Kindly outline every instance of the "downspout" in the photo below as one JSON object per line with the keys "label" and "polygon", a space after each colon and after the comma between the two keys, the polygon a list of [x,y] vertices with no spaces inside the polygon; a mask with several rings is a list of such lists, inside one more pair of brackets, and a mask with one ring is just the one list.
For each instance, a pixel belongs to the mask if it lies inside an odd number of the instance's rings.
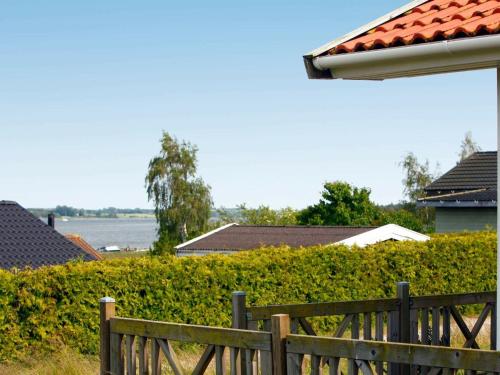
{"label": "downspout", "polygon": [[[498,189],[500,177],[500,65],[497,69],[497,200],[497,267],[497,295],[495,308],[496,322],[496,349],[499,350],[500,348],[500,318],[499,313],[500,309],[498,307],[500,299],[500,219],[500,206],[498,203]],[[495,329],[492,326],[491,329]]]}

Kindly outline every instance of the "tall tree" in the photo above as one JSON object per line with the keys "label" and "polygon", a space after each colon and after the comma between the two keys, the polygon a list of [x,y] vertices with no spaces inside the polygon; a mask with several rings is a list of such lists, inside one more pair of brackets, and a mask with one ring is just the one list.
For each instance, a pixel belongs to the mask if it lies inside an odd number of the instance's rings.
{"label": "tall tree", "polygon": [[378,210],[374,203],[370,201],[371,190],[367,188],[360,188],[354,187],[344,182],[328,182],[324,184],[324,189],[321,194],[322,198],[319,203],[308,207],[299,213],[298,218],[298,222],[303,225],[371,225],[378,215]]}
{"label": "tall tree", "polygon": [[153,244],[153,253],[161,253],[172,251],[173,246],[199,234],[206,230],[212,205],[210,186],[206,185],[201,178],[196,176],[197,164],[197,147],[186,141],[179,141],[164,131],[161,140],[161,149],[159,154],[150,160],[147,175],[145,179],[148,199],[154,202],[156,219],[158,224],[158,240]]}
{"label": "tall tree", "polygon": [[404,173],[403,183],[404,189],[404,193],[411,203],[416,203],[418,199],[424,195],[424,188],[432,182],[438,175],[438,164],[436,167],[436,172],[432,173],[430,170],[429,161],[427,160],[422,164],[414,154],[409,152],[400,163]]}
{"label": "tall tree", "polygon": [[465,135],[463,140],[462,140],[460,149],[459,154],[460,161],[462,161],[478,151],[481,151],[481,147],[473,140],[471,131],[468,131]]}

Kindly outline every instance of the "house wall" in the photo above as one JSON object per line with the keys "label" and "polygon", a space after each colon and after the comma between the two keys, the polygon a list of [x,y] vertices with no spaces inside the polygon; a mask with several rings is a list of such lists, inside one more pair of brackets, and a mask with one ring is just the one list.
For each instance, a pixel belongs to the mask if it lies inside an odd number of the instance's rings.
{"label": "house wall", "polygon": [[436,208],[436,232],[440,233],[468,231],[478,231],[488,229],[486,228],[496,230],[497,226],[497,209],[489,207],[487,208]]}

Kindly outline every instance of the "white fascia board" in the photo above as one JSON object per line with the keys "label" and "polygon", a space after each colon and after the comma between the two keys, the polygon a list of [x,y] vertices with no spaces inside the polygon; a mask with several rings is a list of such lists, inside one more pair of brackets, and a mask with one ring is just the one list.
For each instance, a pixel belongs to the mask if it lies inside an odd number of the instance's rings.
{"label": "white fascia board", "polygon": [[421,5],[430,0],[415,0],[397,9],[392,11],[385,15],[365,25],[360,27],[349,33],[305,54],[304,57],[315,57],[319,56],[341,44],[346,42],[359,36],[399,16],[416,7]]}
{"label": "white fascia board", "polygon": [[394,78],[409,77],[470,70],[492,68],[500,65],[500,35],[494,35],[480,36],[397,47],[393,47],[375,50],[317,57],[312,60],[312,66],[319,72],[328,73],[329,79],[380,80]]}
{"label": "white fascia board", "polygon": [[231,223],[226,225],[225,225],[197,237],[178,245],[173,248],[176,249],[176,250],[200,240],[209,236],[213,234],[228,228],[232,226],[239,225],[236,223]]}
{"label": "white fascia board", "polygon": [[357,246],[362,247],[384,241],[391,240],[403,241],[407,240],[424,242],[430,240],[430,237],[428,236],[394,224],[388,224],[383,226],[346,239],[336,243],[337,244],[341,244],[349,246]]}

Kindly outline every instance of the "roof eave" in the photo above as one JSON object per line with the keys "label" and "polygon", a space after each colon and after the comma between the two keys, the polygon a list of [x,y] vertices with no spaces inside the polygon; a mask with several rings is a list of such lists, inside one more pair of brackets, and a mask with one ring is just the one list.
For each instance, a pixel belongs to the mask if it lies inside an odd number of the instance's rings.
{"label": "roof eave", "polygon": [[422,208],[428,207],[441,208],[497,208],[497,201],[419,201],[417,203],[417,207]]}
{"label": "roof eave", "polygon": [[500,66],[500,34],[458,39],[420,44],[408,46],[386,48],[377,50],[316,57],[305,57],[306,68],[309,78],[365,80],[376,80],[427,75],[450,72],[491,68]]}
{"label": "roof eave", "polygon": [[314,58],[319,56],[325,53],[339,45],[357,37],[385,23],[390,21],[395,18],[420,5],[428,1],[429,0],[413,0],[407,4],[382,16],[375,20],[367,24],[362,26],[343,36],[321,46],[305,54],[303,58]]}

